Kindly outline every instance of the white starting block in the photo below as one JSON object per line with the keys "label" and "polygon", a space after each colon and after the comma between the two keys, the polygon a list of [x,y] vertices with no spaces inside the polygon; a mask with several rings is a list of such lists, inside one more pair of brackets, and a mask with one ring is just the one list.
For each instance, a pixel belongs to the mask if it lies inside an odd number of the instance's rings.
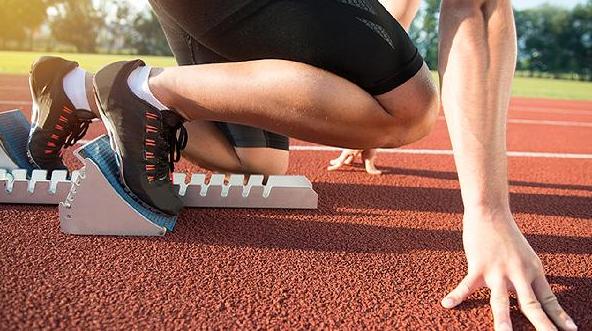
{"label": "white starting block", "polygon": [[[0,114],[0,184],[5,188],[0,190],[0,203],[41,204],[59,205],[61,230],[67,234],[90,235],[119,235],[162,236],[168,231],[172,231],[176,222],[176,217],[169,216],[151,208],[133,196],[119,181],[119,170],[107,136],[100,137],[78,149],[75,154],[85,164],[81,170],[72,172],[71,179],[67,179],[67,171],[54,171],[50,179],[47,179],[47,172],[42,170],[33,170],[26,156],[26,142],[30,125],[19,110]],[[188,183],[186,174],[174,173],[173,182],[186,207],[195,208],[266,208],[289,209],[316,209],[318,205],[318,196],[309,180],[302,176],[270,176],[266,184],[263,184],[263,176],[251,176],[245,185],[243,175],[232,175],[226,184],[224,175],[213,175],[208,183],[204,174],[192,174]],[[4,130],[9,127],[21,129]]]}
{"label": "white starting block", "polygon": [[[67,177],[67,171],[54,171],[48,180],[47,170],[33,170],[29,180],[27,170],[21,169],[10,170],[0,169],[0,203],[21,204],[35,204],[56,205],[65,200],[65,198],[70,190],[71,182]],[[78,171],[72,172],[72,177],[75,181],[78,175]]]}

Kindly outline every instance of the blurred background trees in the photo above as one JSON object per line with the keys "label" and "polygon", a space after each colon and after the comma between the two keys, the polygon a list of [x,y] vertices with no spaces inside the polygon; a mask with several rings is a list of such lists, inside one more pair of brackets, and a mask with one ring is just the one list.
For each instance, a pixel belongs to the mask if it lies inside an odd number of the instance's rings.
{"label": "blurred background trees", "polygon": [[[530,9],[515,11],[519,53],[517,66],[518,74],[529,76],[576,79],[583,80],[592,80],[592,0],[588,0],[585,4],[578,5],[572,9],[548,5],[544,5]],[[424,7],[420,11],[410,33],[412,39],[416,41],[419,49],[432,69],[437,67],[437,45],[438,33],[437,24],[439,13],[440,0],[424,0]]]}
{"label": "blurred background trees", "polygon": [[[166,55],[171,54],[157,19],[154,14],[138,1],[122,0],[0,0],[0,49],[48,51],[62,51]],[[517,67],[520,75],[592,80],[592,0],[587,2],[572,9],[547,5],[515,12],[518,35],[519,56]],[[440,0],[425,0],[410,33],[431,68],[437,68],[438,21]]]}

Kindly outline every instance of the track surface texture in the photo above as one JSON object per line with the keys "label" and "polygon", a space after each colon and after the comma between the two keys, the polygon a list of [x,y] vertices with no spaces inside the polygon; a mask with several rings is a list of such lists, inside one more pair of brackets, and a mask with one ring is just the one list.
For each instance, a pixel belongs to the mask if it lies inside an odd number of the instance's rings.
{"label": "track surface texture", "polygon": [[[289,173],[309,176],[320,196],[320,208],[314,211],[192,209],[183,211],[175,231],[162,239],[66,236],[60,232],[56,207],[0,205],[0,231],[5,239],[0,242],[0,329],[184,329],[191,328],[224,329],[313,329],[483,330],[492,329],[487,290],[481,290],[458,308],[447,312],[438,301],[464,277],[466,267],[461,240],[462,205],[452,157],[428,152],[451,148],[443,119],[429,137],[409,147],[411,154],[381,153],[377,164],[386,173],[378,178],[366,175],[359,165],[329,174],[324,169],[337,152],[293,151]],[[592,329],[592,155],[592,103],[525,99],[514,99],[510,110],[509,151],[548,153],[510,158],[511,201],[517,222],[543,260],[553,290],[583,331]],[[0,111],[18,108],[30,113],[30,103],[25,76],[0,76]],[[516,330],[533,330],[512,301],[512,317]],[[180,169],[199,172],[198,168],[183,162]],[[97,123],[88,138],[104,132]],[[312,147],[296,140],[293,145]],[[566,154],[579,154],[578,158],[566,158]]]}

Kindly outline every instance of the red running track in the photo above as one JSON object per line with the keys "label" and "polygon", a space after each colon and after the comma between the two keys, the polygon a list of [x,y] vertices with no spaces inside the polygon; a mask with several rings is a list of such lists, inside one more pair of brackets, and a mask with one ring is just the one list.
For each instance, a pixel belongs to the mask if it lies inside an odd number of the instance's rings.
{"label": "red running track", "polygon": [[[448,312],[439,306],[439,299],[461,279],[466,270],[461,241],[462,206],[452,158],[446,155],[402,154],[381,154],[378,163],[387,174],[371,178],[358,166],[330,174],[323,169],[336,152],[294,151],[289,173],[309,176],[320,196],[320,207],[317,211],[184,210],[175,232],[163,238],[118,238],[66,236],[60,233],[56,207],[0,205],[0,229],[5,238],[0,244],[0,329],[177,329],[200,328],[223,329],[287,328],[472,330],[492,328],[486,290],[480,291],[457,309]],[[554,153],[545,157],[510,157],[511,199],[517,222],[543,260],[550,281],[561,302],[583,330],[592,330],[591,296],[592,289],[592,157],[592,117],[592,102],[578,102],[514,99],[509,118],[534,122],[509,124],[509,147],[510,151]],[[0,75],[0,112],[18,107],[31,111],[25,77]],[[431,136],[406,149],[450,149],[443,121]],[[513,300],[512,317],[517,330],[532,330]],[[199,171],[196,167],[183,163],[181,169]],[[578,159],[565,159],[566,153],[579,154]],[[103,132],[97,124],[90,136]]]}

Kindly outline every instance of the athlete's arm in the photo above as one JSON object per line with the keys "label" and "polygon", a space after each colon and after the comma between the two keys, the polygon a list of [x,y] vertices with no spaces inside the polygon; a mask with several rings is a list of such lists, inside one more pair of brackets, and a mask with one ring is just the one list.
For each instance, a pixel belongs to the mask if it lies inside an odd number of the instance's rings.
{"label": "athlete's arm", "polygon": [[555,330],[555,325],[564,330],[576,330],[575,324],[560,306],[545,277],[541,262],[516,225],[509,207],[506,147],[506,119],[516,58],[516,34],[510,0],[442,0],[440,21],[440,38],[439,69],[442,85],[442,99],[460,182],[464,207],[463,240],[468,266],[468,274],[453,291],[443,299],[442,305],[449,309],[461,303],[477,289],[487,285],[491,290],[491,306],[496,330],[511,330],[511,325],[508,290],[515,289],[523,313],[538,330]]}

